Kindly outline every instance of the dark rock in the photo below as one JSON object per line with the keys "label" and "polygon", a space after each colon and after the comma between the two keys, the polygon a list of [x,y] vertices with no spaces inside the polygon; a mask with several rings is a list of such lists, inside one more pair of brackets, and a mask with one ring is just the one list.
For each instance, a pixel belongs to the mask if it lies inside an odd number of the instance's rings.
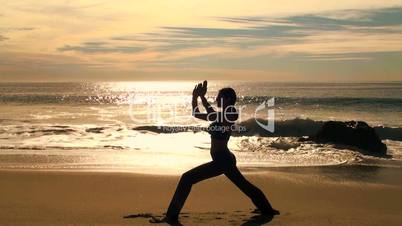
{"label": "dark rock", "polygon": [[96,127],[94,128],[88,128],[87,127],[86,132],[97,133],[102,133],[102,131],[106,128],[102,127]]}
{"label": "dark rock", "polygon": [[356,147],[362,150],[368,151],[369,154],[378,155],[386,155],[387,147],[380,139],[375,130],[366,123],[362,121],[350,121],[346,122],[336,121],[329,121],[325,122],[319,131],[313,136],[309,137],[309,141],[310,140],[321,143],[329,143],[342,144]]}

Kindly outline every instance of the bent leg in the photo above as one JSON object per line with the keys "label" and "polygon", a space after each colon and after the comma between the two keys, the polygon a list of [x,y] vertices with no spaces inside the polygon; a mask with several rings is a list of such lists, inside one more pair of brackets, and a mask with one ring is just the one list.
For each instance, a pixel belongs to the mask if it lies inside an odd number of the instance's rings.
{"label": "bent leg", "polygon": [[206,163],[190,170],[184,173],[181,178],[179,182],[173,197],[168,208],[166,215],[169,218],[173,219],[177,219],[180,212],[191,190],[193,184],[197,183],[203,180],[223,174],[223,169],[216,164],[216,163],[212,161],[207,163]]}
{"label": "bent leg", "polygon": [[241,173],[235,165],[234,167],[226,171],[225,174],[237,187],[251,199],[254,204],[262,213],[267,214],[274,214],[275,211],[262,191],[247,180]]}

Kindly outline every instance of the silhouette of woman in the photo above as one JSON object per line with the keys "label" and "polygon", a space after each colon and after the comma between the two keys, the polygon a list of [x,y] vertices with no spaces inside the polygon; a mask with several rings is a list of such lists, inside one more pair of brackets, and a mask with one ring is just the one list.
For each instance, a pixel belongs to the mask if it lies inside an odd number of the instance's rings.
{"label": "silhouette of woman", "polygon": [[[234,106],[237,97],[235,91],[231,88],[224,88],[220,90],[216,98],[217,106],[223,110],[218,112],[210,105],[205,97],[207,90],[207,81],[197,84],[193,91],[192,104],[193,116],[203,120],[212,121],[212,124],[207,128],[211,136],[211,147],[210,152],[212,159],[210,162],[203,164],[184,173],[181,177],[173,197],[168,208],[166,215],[160,222],[174,223],[178,223],[178,216],[188,196],[193,185],[203,180],[223,174],[229,178],[241,191],[247,195],[262,214],[272,216],[279,214],[279,211],[273,209],[271,205],[261,190],[249,182],[241,173],[236,166],[236,158],[230,151],[227,146],[231,134],[231,130],[234,123],[238,118],[238,114]],[[208,113],[200,113],[198,106],[198,97],[200,97],[203,105]]]}

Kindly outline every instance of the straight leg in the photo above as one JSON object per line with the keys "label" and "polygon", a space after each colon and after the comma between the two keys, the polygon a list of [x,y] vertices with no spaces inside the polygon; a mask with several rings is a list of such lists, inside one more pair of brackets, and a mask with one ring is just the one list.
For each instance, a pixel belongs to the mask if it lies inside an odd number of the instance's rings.
{"label": "straight leg", "polygon": [[170,219],[177,220],[179,214],[190,192],[193,185],[203,180],[217,176],[224,173],[222,172],[224,171],[216,162],[213,161],[203,164],[184,173],[181,178],[179,182],[173,197],[168,208],[167,212],[166,217]]}
{"label": "straight leg", "polygon": [[273,209],[267,198],[261,190],[247,180],[241,173],[236,166],[229,168],[225,171],[225,175],[244,193],[249,197],[257,208],[264,214],[277,214],[280,213]]}

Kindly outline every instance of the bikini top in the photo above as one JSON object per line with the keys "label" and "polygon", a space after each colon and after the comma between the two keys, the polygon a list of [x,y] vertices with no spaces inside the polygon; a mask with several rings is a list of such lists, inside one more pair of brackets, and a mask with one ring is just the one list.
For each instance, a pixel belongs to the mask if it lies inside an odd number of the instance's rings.
{"label": "bikini top", "polygon": [[208,128],[208,132],[211,136],[211,139],[225,140],[229,140],[229,139],[231,135],[231,126],[224,126],[222,122],[214,121],[214,122],[210,124]]}

